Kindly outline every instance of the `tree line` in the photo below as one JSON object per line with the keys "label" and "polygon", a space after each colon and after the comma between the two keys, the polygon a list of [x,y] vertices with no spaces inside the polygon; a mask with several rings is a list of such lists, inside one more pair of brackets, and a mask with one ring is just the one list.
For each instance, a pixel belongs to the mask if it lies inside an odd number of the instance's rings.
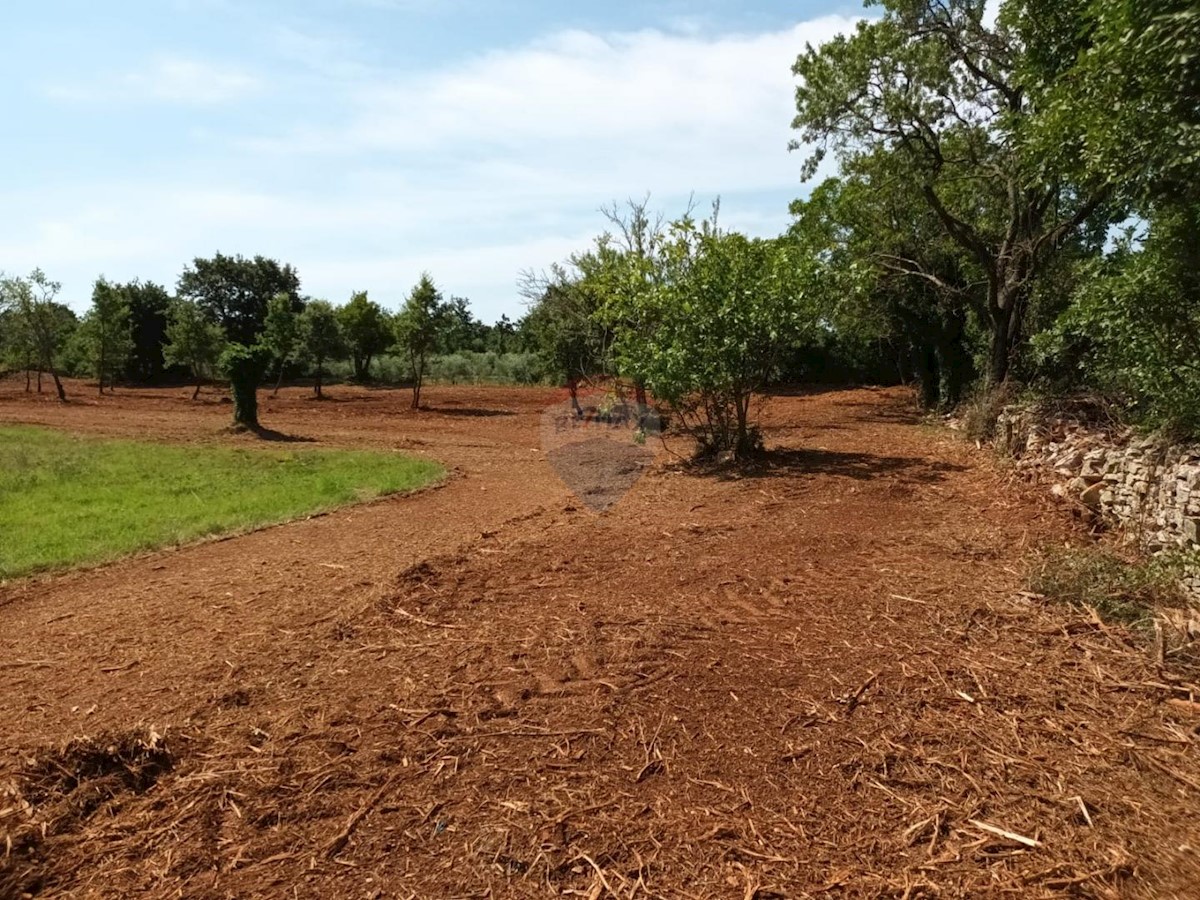
{"label": "tree line", "polygon": [[320,398],[331,364],[346,363],[353,381],[370,382],[378,359],[386,353],[403,360],[404,380],[412,386],[414,407],[419,406],[421,389],[434,356],[459,353],[510,353],[528,349],[529,341],[518,324],[504,317],[491,326],[476,319],[464,297],[445,298],[428,274],[423,276],[397,312],[388,311],[360,290],[341,306],[301,295],[299,277],[294,267],[260,256],[249,258],[217,254],[211,258],[198,258],[181,273],[174,294],[151,282],[114,283],[100,277],[94,284],[90,307],[81,318],[58,299],[62,287],[37,269],[27,277],[0,277],[0,371],[25,372],[27,390],[42,389],[43,377],[52,382],[61,400],[66,398],[62,374],[94,376],[100,394],[118,383],[152,384],[172,376],[193,378],[196,397],[204,383],[224,377],[234,386],[238,422],[254,422],[252,400],[243,386],[271,378],[277,391],[286,374],[302,371],[312,376],[314,393]]}
{"label": "tree line", "polygon": [[521,350],[536,357],[540,374],[569,386],[604,382],[638,401],[664,405],[706,452],[746,455],[759,449],[752,401],[766,386],[783,381],[913,381],[928,409],[948,410],[973,397],[987,405],[1021,387],[1048,392],[1091,391],[1134,420],[1200,436],[1200,82],[1200,8],[1188,0],[1005,0],[993,21],[983,0],[878,0],[852,33],[802,51],[795,62],[795,149],[805,149],[804,179],[833,171],[791,206],[792,224],[777,238],[752,238],[721,227],[718,207],[701,217],[690,206],[669,218],[640,201],[605,209],[606,228],[590,245],[544,272],[525,272],[520,285],[530,310],[518,323],[478,324],[462,299],[445,300],[426,276],[394,316],[358,293],[342,307],[302,299],[295,270],[260,257],[199,259],[182,274],[174,298],[155,285],[96,283],[92,308],[78,324],[43,273],[2,281],[0,328],[7,368],[49,374],[62,396],[57,365],[72,332],[98,382],[149,379],[171,365],[203,378],[224,373],[245,406],[254,400],[246,386],[306,365],[318,394],[330,361],[349,359],[353,377],[365,381],[380,354],[399,354],[417,406],[431,356],[470,346]]}
{"label": "tree line", "polygon": [[749,410],[753,395],[771,382],[813,379],[829,369],[843,379],[914,380],[928,409],[953,409],[970,396],[990,401],[1023,390],[1094,393],[1134,420],[1200,435],[1200,103],[1200,7],[1186,0],[1006,0],[993,22],[983,0],[881,0],[852,33],[804,50],[795,62],[797,149],[806,149],[806,180],[832,162],[835,171],[792,205],[793,223],[786,233],[768,241],[722,231],[715,215],[698,223],[689,209],[669,220],[638,202],[605,211],[609,227],[592,245],[547,272],[526,275],[530,326],[567,381],[617,377],[665,402],[707,451],[746,454],[759,445]]}

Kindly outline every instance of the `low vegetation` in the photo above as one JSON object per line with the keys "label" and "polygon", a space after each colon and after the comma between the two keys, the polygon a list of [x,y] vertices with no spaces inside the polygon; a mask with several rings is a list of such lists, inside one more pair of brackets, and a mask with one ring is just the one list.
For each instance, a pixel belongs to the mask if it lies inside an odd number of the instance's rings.
{"label": "low vegetation", "polygon": [[1147,626],[1158,608],[1187,606],[1187,601],[1179,582],[1179,560],[1164,556],[1147,560],[1129,561],[1101,545],[1082,548],[1061,548],[1044,550],[1030,578],[1032,589],[1052,600],[1095,612],[1102,620],[1137,626]]}
{"label": "low vegetation", "polygon": [[440,479],[444,472],[437,463],[394,453],[356,451],[239,449],[221,446],[181,446],[77,437],[51,430],[22,426],[0,426],[0,514],[5,538],[0,543],[0,579],[78,564],[102,562],[132,552],[270,524],[355,502],[415,489]]}

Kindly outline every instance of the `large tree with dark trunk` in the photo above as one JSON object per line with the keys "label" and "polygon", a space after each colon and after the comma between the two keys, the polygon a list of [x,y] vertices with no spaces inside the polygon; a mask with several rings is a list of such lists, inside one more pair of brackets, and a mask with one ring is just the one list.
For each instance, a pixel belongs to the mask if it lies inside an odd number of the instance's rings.
{"label": "large tree with dark trunk", "polygon": [[197,258],[183,271],[178,283],[178,295],[181,299],[192,300],[214,321],[220,326],[229,341],[249,346],[257,342],[263,329],[272,297],[281,293],[290,297],[297,314],[302,307],[299,277],[292,267],[261,256],[248,259],[241,256],[227,256],[219,253],[210,259]]}
{"label": "large tree with dark trunk", "polygon": [[[882,17],[861,22],[854,33],[804,51],[793,69],[803,82],[797,89],[797,115],[793,124],[811,150],[805,174],[812,175],[827,149],[834,149],[844,166],[880,153],[894,155],[947,236],[959,245],[983,274],[986,321],[991,334],[989,382],[1005,382],[1014,356],[1025,338],[1024,319],[1034,281],[1045,270],[1059,248],[1112,197],[1110,182],[1082,171],[1068,152],[1049,152],[1044,144],[1031,141],[1046,110],[1047,85],[1071,76],[1069,45],[1078,38],[1066,30],[1038,44],[1031,37],[1035,3],[1006,3],[996,24],[985,19],[985,0],[884,0]],[[932,274],[911,259],[911,277],[928,280]]]}

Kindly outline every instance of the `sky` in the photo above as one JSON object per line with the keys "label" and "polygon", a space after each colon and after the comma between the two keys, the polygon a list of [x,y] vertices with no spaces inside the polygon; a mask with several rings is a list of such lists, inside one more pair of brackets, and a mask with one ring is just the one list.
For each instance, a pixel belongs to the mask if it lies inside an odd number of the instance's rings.
{"label": "sky", "polygon": [[0,150],[0,271],[21,275],[38,266],[64,285],[61,299],[82,312],[96,278],[152,280],[172,288],[187,262],[216,253],[270,256],[297,267],[305,294],[342,303],[357,289],[394,309],[426,270],[447,296],[466,296],[484,322],[525,311],[515,286],[521,270],[543,268],[586,246],[604,227],[600,206],[650,194],[652,207],[677,214],[693,195],[703,208],[720,195],[723,225],[757,235],[774,235],[788,225],[787,203],[812,187],[801,183],[802,152],[788,153],[795,88],[790,66],[805,46],[851,29],[863,8],[834,0],[613,0],[596,4],[543,0],[155,0],[12,0],[0,14],[0,105],[6,116]]}

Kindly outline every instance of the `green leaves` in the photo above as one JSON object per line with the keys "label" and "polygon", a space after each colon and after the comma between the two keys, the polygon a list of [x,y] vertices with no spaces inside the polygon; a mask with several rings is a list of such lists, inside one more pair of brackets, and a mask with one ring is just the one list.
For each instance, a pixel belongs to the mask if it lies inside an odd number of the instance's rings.
{"label": "green leaves", "polygon": [[346,343],[337,312],[329,302],[322,300],[310,300],[297,319],[297,333],[298,347],[302,357],[320,370],[326,360],[341,357],[346,351]]}
{"label": "green leaves", "polygon": [[186,300],[176,300],[169,310],[166,333],[167,342],[162,350],[167,364],[182,366],[188,369],[197,380],[212,377],[218,360],[225,345],[225,338],[219,326],[209,320],[202,309],[194,302]]}
{"label": "green leaves", "polygon": [[210,259],[197,258],[181,275],[178,284],[179,298],[196,302],[209,318],[221,326],[229,340],[247,345],[255,343],[261,335],[271,299],[281,293],[291,298],[294,308],[299,311],[299,277],[292,267],[261,256],[247,259],[239,255],[231,257],[219,253]]}
{"label": "green leaves", "polygon": [[1139,249],[1126,239],[1106,258],[1090,263],[1069,307],[1052,330],[1039,337],[1036,344],[1043,366],[1052,372],[1074,372],[1088,385],[1107,391],[1126,401],[1134,415],[1151,424],[1168,426],[1194,436],[1200,431],[1200,253],[1194,237],[1200,229],[1200,207],[1191,203],[1159,208]]}
{"label": "green leaves", "polygon": [[806,304],[806,278],[812,271],[809,261],[786,239],[763,240],[720,231],[711,220],[698,227],[686,217],[664,231],[655,256],[647,261],[626,263],[626,284],[630,270],[654,273],[637,281],[638,287],[613,295],[601,310],[602,319],[613,329],[617,370],[644,382],[655,396],[670,405],[679,417],[692,424],[708,449],[744,449],[750,425],[747,416],[751,395],[765,385],[774,372],[779,352],[816,326],[812,307]]}
{"label": "green leaves", "polygon": [[[1021,36],[1035,48],[1022,70],[1041,112],[1028,137],[1038,153],[1066,155],[1078,172],[1107,181],[1133,200],[1200,195],[1196,177],[1200,163],[1200,109],[1193,98],[1200,94],[1200,14],[1191,0],[1077,0],[1063,5],[1054,0],[1027,0],[1012,4]],[[1058,30],[1051,34],[1047,21],[1057,24]],[[1054,54],[1046,46],[1058,46]]]}
{"label": "green leaves", "polygon": [[127,296],[121,288],[100,277],[94,285],[92,305],[81,324],[79,334],[86,351],[90,368],[97,379],[102,393],[105,380],[112,380],[122,371],[133,348],[133,339],[131,329],[131,310]]}
{"label": "green leaves", "polygon": [[408,354],[413,380],[413,408],[419,408],[421,387],[425,376],[430,354],[434,352],[448,323],[448,308],[430,276],[425,272],[410,294],[394,321],[397,345]]}

